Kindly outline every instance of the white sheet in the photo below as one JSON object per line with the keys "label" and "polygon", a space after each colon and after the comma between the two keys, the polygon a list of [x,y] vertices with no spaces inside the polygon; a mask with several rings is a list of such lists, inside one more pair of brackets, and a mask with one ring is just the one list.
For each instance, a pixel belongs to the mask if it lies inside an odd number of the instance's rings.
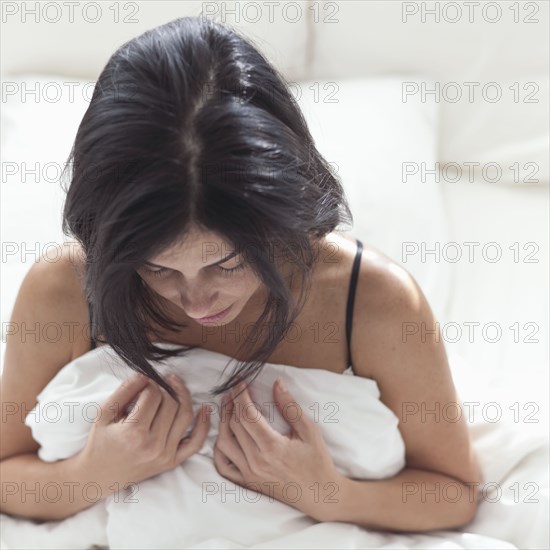
{"label": "white sheet", "polygon": [[[175,469],[140,483],[137,502],[125,502],[120,494],[117,503],[112,495],[64,521],[40,523],[0,514],[2,548],[89,548],[92,544],[123,548],[413,548],[547,548],[548,488],[548,446],[545,439],[526,434],[509,424],[487,422],[478,417],[469,427],[482,465],[486,495],[474,521],[461,530],[406,534],[374,531],[348,523],[338,522],[319,523],[289,505],[250,490],[237,492],[239,499],[228,490],[240,488],[217,473],[212,460],[212,449],[217,436],[218,410],[216,406],[209,435],[201,451]],[[305,414],[313,418],[312,403],[317,402],[321,411],[326,403],[337,403],[336,423],[318,422],[324,439],[338,469],[350,478],[379,479],[394,476],[404,465],[404,444],[398,428],[398,418],[379,399],[380,394],[376,381],[354,376],[350,370],[341,375],[318,369],[302,369],[287,365],[267,364],[250,386],[251,395],[275,430],[285,434],[288,427],[274,407],[271,417],[264,404],[273,401],[272,385],[278,375],[282,375]],[[43,460],[52,461],[70,456],[84,446],[91,423],[79,414],[86,403],[101,403],[131,372],[108,346],[91,351],[65,366],[38,395],[38,414],[28,413],[26,420],[40,446],[39,455]],[[220,380],[219,376],[230,357],[198,348],[188,352],[185,357],[172,358],[156,366],[160,372],[175,371],[185,380],[193,397],[193,406],[195,413],[203,401],[213,402],[207,391]],[[56,422],[44,421],[46,403],[57,403],[62,414]],[[228,491],[204,496],[202,482],[224,483]],[[537,483],[536,503],[527,502],[533,482]],[[494,503],[494,482],[502,486],[502,498]],[[79,403],[71,420],[66,402]],[[518,482],[519,496],[509,488]]]}

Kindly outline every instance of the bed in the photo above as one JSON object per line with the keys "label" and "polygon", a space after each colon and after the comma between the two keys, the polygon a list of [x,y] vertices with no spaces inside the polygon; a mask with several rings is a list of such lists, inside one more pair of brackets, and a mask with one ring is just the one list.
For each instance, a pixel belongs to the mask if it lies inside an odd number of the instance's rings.
{"label": "bed", "polygon": [[[346,524],[311,524],[303,518],[293,518],[304,531],[288,529],[288,535],[241,542],[203,537],[200,547],[251,548],[291,547],[438,548],[549,548],[548,439],[548,158],[547,105],[542,101],[535,107],[502,102],[495,105],[422,101],[418,94],[403,100],[404,82],[412,92],[444,80],[462,81],[485,75],[484,80],[538,82],[541,100],[548,89],[547,61],[534,54],[528,63],[511,56],[507,67],[501,59],[515,46],[502,39],[503,29],[434,26],[420,34],[420,21],[401,22],[401,13],[375,2],[354,8],[342,1],[338,17],[348,25],[361,18],[369,31],[354,42],[342,40],[346,25],[318,25],[313,42],[305,20],[292,27],[282,22],[289,40],[279,41],[276,26],[257,27],[243,23],[286,72],[319,148],[340,175],[355,216],[353,235],[380,249],[399,262],[418,280],[444,329],[452,375],[462,401],[473,404],[470,428],[486,479],[504,490],[500,499],[495,497],[495,486],[490,485],[475,519],[463,529],[422,534],[377,533]],[[135,34],[141,25],[121,28],[105,26],[106,40],[94,50],[84,44],[93,37],[88,26],[68,26],[39,53],[28,45],[47,37],[52,30],[40,25],[17,28],[8,24],[2,40],[17,37],[24,46],[3,70],[2,147],[3,168],[2,197],[2,359],[4,350],[10,315],[20,283],[33,261],[43,254],[54,261],[64,237],[60,230],[63,193],[58,180],[95,81],[94,74],[114,45]],[[86,548],[126,539],[110,539],[105,528],[111,509],[99,504],[65,521],[41,524],[0,514],[1,548]],[[422,167],[471,161],[502,166],[536,164],[536,181],[514,181],[514,170],[505,170],[499,181],[490,181],[482,171],[454,182],[451,176],[435,181],[422,172]],[[155,13],[144,3],[141,12],[149,27],[183,13],[163,2]],[[540,43],[547,29],[512,27],[527,50]],[[451,32],[471,37],[460,57],[446,36]],[[449,67],[429,47],[436,39],[453,60]],[[383,52],[375,47],[391,32],[396,39]],[[80,46],[71,53],[62,47],[60,35]],[[76,60],[75,52],[88,62],[88,76]],[[466,243],[479,243],[470,262]],[[492,262],[495,246],[483,248],[496,242],[503,256]],[[421,253],[424,245],[428,251],[440,246],[440,256]],[[407,45],[411,36],[419,38],[413,53]],[[547,17],[547,4],[539,4],[541,18]],[[483,52],[473,64],[475,47]],[[31,90],[38,90],[39,102],[34,101]],[[367,54],[359,59],[352,48]],[[457,249],[464,255],[455,261]]]}

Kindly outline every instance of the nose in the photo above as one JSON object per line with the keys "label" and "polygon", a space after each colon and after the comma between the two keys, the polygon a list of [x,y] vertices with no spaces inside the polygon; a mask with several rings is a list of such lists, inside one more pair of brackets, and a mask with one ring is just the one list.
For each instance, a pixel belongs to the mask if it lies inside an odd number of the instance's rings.
{"label": "nose", "polygon": [[220,308],[216,309],[216,305],[219,293],[206,290],[203,287],[202,291],[198,289],[187,293],[189,297],[189,299],[183,290],[180,294],[180,299],[182,307],[188,316],[194,318],[200,318],[216,314]]}

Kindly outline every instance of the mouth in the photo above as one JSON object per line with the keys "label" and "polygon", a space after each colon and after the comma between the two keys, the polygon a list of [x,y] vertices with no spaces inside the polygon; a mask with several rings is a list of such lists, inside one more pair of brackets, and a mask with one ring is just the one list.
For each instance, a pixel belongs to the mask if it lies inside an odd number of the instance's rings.
{"label": "mouth", "polygon": [[232,305],[229,307],[214,315],[200,318],[197,318],[194,320],[200,323],[211,322],[215,322],[220,320],[225,317],[232,307]]}

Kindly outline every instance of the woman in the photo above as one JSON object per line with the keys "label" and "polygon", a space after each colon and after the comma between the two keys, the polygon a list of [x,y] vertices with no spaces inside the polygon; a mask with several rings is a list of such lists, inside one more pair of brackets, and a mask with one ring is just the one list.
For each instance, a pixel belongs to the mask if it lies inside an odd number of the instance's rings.
{"label": "woman", "polygon": [[[36,444],[19,420],[12,418],[2,424],[2,479],[12,481],[99,480],[106,492],[123,479],[143,480],[175,467],[200,449],[208,431],[208,415],[200,415],[188,441],[179,440],[192,421],[190,396],[183,382],[164,380],[149,363],[197,346],[226,354],[241,363],[213,394],[232,393],[232,406],[250,398],[240,381],[250,381],[266,362],[343,372],[351,364],[355,375],[375,379],[383,402],[397,414],[407,451],[407,467],[391,479],[374,481],[337,478],[343,494],[337,506],[320,508],[312,502],[303,503],[303,511],[320,520],[346,521],[377,529],[421,531],[462,526],[475,516],[480,473],[464,419],[448,422],[433,412],[458,401],[431,309],[414,279],[384,254],[346,236],[338,230],[352,219],[341,184],[317,149],[283,78],[252,44],[234,30],[206,19],[187,17],[151,30],[119,47],[102,71],[76,137],[68,165],[73,168],[64,211],[63,230],[78,241],[78,254],[65,253],[62,263],[34,265],[24,281],[13,313],[12,322],[55,322],[81,327],[91,318],[92,338],[68,338],[53,345],[8,339],[1,399],[34,406],[37,394],[64,364],[98,344],[109,344],[131,368],[146,375],[122,386],[103,407],[124,406],[134,399],[149,428],[120,423],[118,413],[94,425],[84,452],[60,464],[43,464],[36,456]],[[326,480],[337,476],[326,448],[311,423],[299,428],[307,437],[281,441],[271,457],[272,475],[281,463],[294,475],[308,467]],[[249,436],[233,420],[220,429],[215,458],[219,473],[244,484],[254,476]],[[83,498],[22,503],[12,494],[1,504],[4,512],[44,519],[61,519],[91,505]],[[181,343],[181,349],[162,349],[153,342]],[[449,483],[461,490],[458,498],[442,491]],[[287,401],[292,397],[274,388],[275,394]]]}

